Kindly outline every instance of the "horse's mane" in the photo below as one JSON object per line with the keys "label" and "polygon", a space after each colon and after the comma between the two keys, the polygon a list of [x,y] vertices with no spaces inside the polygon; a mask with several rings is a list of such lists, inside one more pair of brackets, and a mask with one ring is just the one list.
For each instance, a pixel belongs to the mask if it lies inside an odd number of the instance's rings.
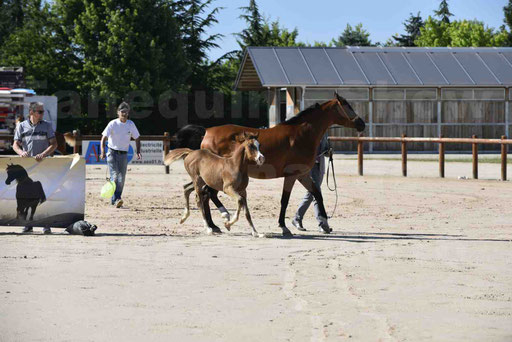
{"label": "horse's mane", "polygon": [[316,110],[320,109],[320,105],[319,103],[315,103],[291,118],[279,124],[284,125],[295,125],[301,123],[305,117],[306,116]]}

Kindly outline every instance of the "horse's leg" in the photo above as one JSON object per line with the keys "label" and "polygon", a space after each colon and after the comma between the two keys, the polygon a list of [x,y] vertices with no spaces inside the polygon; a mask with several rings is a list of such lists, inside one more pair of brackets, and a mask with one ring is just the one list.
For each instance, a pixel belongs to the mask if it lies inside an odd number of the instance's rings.
{"label": "horse's leg", "polygon": [[184,223],[189,216],[190,214],[190,210],[189,199],[190,195],[194,190],[194,188],[193,183],[187,183],[184,187],[185,208],[183,215],[180,221],[180,224]]}
{"label": "horse's leg", "polygon": [[208,190],[210,194],[210,198],[212,201],[216,206],[220,212],[222,217],[226,223],[230,220],[230,214],[218,198],[218,191],[212,188],[208,187]]}
{"label": "horse's leg", "polygon": [[259,234],[255,228],[253,223],[251,217],[247,203],[247,195],[245,191],[241,194],[242,196],[242,204],[244,208],[245,212],[245,215],[248,222],[249,223],[252,230],[252,235],[253,237],[257,237],[260,235]]}
{"label": "horse's leg", "polygon": [[209,196],[208,186],[206,184],[199,190],[203,193],[202,194],[203,203],[202,203],[206,221],[209,228],[214,234],[222,234],[222,232],[219,227],[215,225],[213,221],[211,216],[211,212],[209,204],[210,197]]}
{"label": "horse's leg", "polygon": [[201,178],[196,178],[193,183],[196,194],[197,207],[198,207],[203,217],[203,221],[207,234],[212,234],[212,230],[208,225],[206,215],[203,206],[204,201],[203,196],[204,196],[201,190],[201,188],[204,183]]}
{"label": "horse's leg", "polygon": [[319,211],[320,219],[323,223],[322,228],[324,233],[328,234],[333,230],[328,226],[327,214],[324,205],[323,201],[323,197],[320,190],[318,186],[312,179],[308,173],[298,178],[299,182],[306,188],[306,190],[313,194],[314,197],[318,206]]}
{"label": "horse's leg", "polygon": [[282,231],[284,236],[294,236],[291,232],[286,226],[285,221],[285,217],[286,211],[291,193],[293,186],[297,178],[296,176],[289,176],[284,178],[283,190],[281,200],[281,206],[278,224]]}
{"label": "horse's leg", "polygon": [[243,206],[243,200],[241,195],[231,186],[226,186],[223,190],[227,195],[231,197],[237,201],[237,209],[234,219],[233,217],[230,221],[226,221],[224,224],[226,228],[226,229],[230,230],[231,226],[238,221],[241,210]]}

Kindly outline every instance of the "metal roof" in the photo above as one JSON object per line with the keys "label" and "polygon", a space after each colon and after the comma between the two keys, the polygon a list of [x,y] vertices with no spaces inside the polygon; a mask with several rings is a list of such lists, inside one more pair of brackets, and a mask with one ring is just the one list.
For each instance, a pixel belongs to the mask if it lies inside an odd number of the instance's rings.
{"label": "metal roof", "polygon": [[468,86],[512,86],[512,48],[411,48],[389,47],[345,47],[341,48],[315,47],[248,47],[245,52],[243,61],[235,83],[235,90],[255,90],[268,87],[295,87],[392,86],[435,87]]}

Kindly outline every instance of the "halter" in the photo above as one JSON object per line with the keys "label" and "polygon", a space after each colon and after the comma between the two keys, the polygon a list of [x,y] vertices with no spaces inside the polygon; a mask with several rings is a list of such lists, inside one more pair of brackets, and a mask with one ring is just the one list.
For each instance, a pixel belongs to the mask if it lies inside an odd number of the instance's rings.
{"label": "halter", "polygon": [[354,120],[350,118],[346,112],[343,107],[343,105],[340,100],[339,100],[337,96],[336,95],[336,100],[340,107],[343,114],[342,114],[348,121],[352,121]]}

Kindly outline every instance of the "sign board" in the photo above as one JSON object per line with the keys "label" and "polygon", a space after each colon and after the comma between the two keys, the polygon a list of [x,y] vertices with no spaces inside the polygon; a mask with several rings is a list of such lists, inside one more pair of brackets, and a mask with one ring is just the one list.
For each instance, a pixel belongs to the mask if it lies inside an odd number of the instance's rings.
{"label": "sign board", "polygon": [[0,226],[23,226],[28,225],[36,227],[48,226],[65,228],[77,221],[84,219],[85,203],[85,161],[76,154],[72,155],[47,158],[38,163],[34,158],[23,158],[16,156],[0,156]]}
{"label": "sign board", "polygon": [[[128,164],[163,165],[163,141],[141,141],[141,148],[142,160],[137,160],[135,154],[136,147],[134,141],[131,141],[128,153]],[[86,164],[97,164],[106,165],[106,160],[98,160],[101,152],[100,147],[100,141],[88,141],[84,140],[82,143],[82,156],[84,157]],[[106,147],[106,152],[109,150]]]}

